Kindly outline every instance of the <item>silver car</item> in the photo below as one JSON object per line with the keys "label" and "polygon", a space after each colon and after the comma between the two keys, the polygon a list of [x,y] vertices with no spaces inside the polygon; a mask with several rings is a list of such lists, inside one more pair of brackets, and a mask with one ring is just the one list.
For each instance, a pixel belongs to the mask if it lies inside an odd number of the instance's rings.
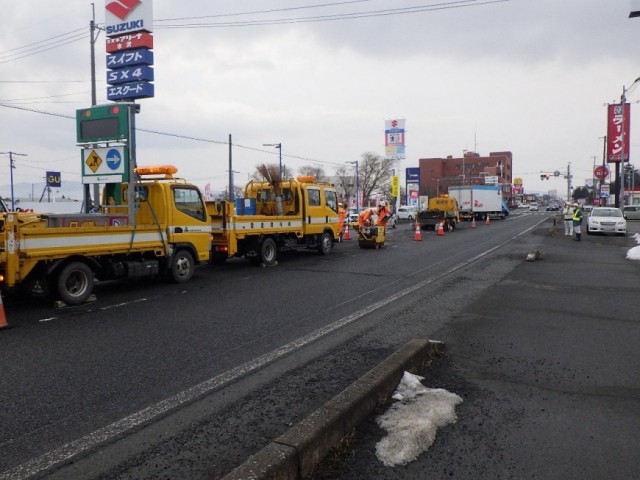
{"label": "silver car", "polygon": [[626,235],[626,221],[621,210],[619,208],[607,207],[594,207],[588,215],[587,224],[587,234],[600,233],[613,233],[619,235]]}
{"label": "silver car", "polygon": [[625,219],[630,220],[640,220],[640,206],[625,206],[623,210],[623,214]]}

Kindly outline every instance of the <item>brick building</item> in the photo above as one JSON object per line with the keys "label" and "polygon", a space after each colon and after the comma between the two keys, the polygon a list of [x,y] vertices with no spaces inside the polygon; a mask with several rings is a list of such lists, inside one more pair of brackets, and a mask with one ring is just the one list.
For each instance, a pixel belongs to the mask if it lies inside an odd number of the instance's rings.
{"label": "brick building", "polygon": [[511,187],[513,179],[512,158],[512,152],[490,152],[488,156],[480,156],[477,152],[464,151],[463,157],[455,158],[448,156],[444,158],[427,158],[419,159],[420,177],[420,195],[427,195],[433,197],[443,193],[448,193],[448,186],[471,185],[485,185],[485,179],[492,181],[497,179],[497,184],[502,185],[503,196],[510,205],[512,198],[512,191]]}

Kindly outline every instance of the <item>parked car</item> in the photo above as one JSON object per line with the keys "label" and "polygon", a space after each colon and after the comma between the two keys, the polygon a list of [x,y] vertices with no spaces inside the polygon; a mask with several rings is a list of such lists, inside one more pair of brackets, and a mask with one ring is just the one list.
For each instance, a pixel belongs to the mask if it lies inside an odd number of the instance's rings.
{"label": "parked car", "polygon": [[613,233],[619,235],[626,235],[626,221],[621,210],[619,208],[607,207],[594,207],[589,214],[587,220],[587,234],[600,233]]}
{"label": "parked car", "polygon": [[397,213],[396,213],[398,220],[406,220],[413,221],[417,216],[417,207],[413,206],[402,206],[398,208]]}
{"label": "parked car", "polygon": [[536,203],[530,203],[529,206],[529,211],[538,211],[538,204]]}
{"label": "parked car", "polygon": [[624,206],[623,211],[624,218],[627,220],[640,220],[640,206]]}

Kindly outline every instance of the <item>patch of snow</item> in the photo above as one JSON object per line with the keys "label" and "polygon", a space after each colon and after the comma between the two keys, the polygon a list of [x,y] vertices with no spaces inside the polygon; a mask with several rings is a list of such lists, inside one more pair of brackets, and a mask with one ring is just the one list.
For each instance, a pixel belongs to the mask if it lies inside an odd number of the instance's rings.
{"label": "patch of snow", "polygon": [[403,377],[393,396],[398,401],[391,406],[387,412],[377,418],[378,425],[387,431],[387,436],[376,445],[376,454],[379,460],[386,466],[404,465],[414,460],[431,446],[435,440],[437,429],[457,420],[455,406],[463,401],[462,397],[442,389],[430,389],[421,384],[423,377],[404,372]]}

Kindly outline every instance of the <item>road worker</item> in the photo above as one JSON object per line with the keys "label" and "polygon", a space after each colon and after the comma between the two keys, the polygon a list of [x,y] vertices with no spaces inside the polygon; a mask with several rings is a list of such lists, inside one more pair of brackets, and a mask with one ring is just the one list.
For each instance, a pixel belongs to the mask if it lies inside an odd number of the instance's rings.
{"label": "road worker", "polygon": [[390,218],[390,212],[385,201],[381,201],[378,207],[377,212],[378,218],[377,216],[376,226],[381,226],[386,227],[387,223]]}
{"label": "road worker", "polygon": [[564,235],[567,236],[573,236],[573,222],[574,208],[572,203],[566,202],[563,212],[565,232]]}
{"label": "road worker", "polygon": [[367,208],[360,212],[358,216],[358,225],[361,227],[367,227],[371,226],[371,216],[377,213],[377,208]]}
{"label": "road worker", "polygon": [[358,218],[358,222],[359,226],[364,227],[371,226],[372,223],[371,218],[373,215],[377,215],[377,219],[375,225],[385,227],[389,218],[389,212],[386,205],[386,201],[381,201],[378,207],[368,208],[364,210],[359,214]]}
{"label": "road worker", "polygon": [[347,216],[347,213],[344,207],[343,203],[338,203],[339,227],[339,238],[342,238],[342,236],[344,232],[344,226],[345,220]]}

